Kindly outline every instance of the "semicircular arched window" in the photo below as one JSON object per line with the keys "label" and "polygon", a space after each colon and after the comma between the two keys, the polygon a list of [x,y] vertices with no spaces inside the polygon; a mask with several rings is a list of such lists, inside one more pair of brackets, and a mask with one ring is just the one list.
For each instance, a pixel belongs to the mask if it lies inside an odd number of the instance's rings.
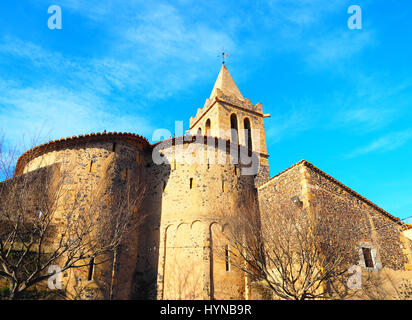
{"label": "semicircular arched window", "polygon": [[211,135],[211,131],[210,133],[211,127],[211,123],[210,119],[207,119],[205,126],[205,135],[207,136]]}
{"label": "semicircular arched window", "polygon": [[238,123],[236,114],[232,114],[230,117],[231,131],[231,141],[235,143],[238,143],[239,139],[238,138]]}
{"label": "semicircular arched window", "polygon": [[[245,118],[244,120],[244,124],[245,144],[246,144],[248,149],[253,150],[252,142],[251,125],[249,118]],[[250,157],[250,154],[249,155]]]}

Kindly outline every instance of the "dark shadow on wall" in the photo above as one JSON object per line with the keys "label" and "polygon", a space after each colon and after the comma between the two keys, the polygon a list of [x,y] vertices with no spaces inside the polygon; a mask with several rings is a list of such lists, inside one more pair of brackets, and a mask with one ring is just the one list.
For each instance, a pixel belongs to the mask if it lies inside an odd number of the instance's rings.
{"label": "dark shadow on wall", "polygon": [[161,294],[158,287],[158,282],[162,282],[162,274],[159,274],[158,265],[159,267],[159,259],[163,258],[164,253],[160,252],[161,244],[160,223],[161,219],[163,190],[169,179],[171,168],[169,163],[158,165],[154,163],[151,158],[151,151],[146,156],[146,160],[144,166],[144,175],[146,191],[145,198],[142,208],[142,214],[146,215],[144,222],[138,234],[137,244],[138,248],[136,269],[134,270],[130,299],[139,300],[156,300]]}

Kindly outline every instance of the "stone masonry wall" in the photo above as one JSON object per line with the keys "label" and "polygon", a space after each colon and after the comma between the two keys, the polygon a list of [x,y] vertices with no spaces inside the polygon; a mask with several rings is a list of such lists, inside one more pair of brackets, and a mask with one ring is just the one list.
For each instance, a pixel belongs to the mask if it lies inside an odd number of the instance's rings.
{"label": "stone masonry wall", "polygon": [[[405,270],[405,265],[408,264],[409,259],[408,255],[409,253],[402,240],[402,227],[396,218],[390,215],[369,202],[356,195],[353,191],[345,187],[316,168],[312,166],[307,166],[308,180],[308,187],[312,196],[314,204],[319,199],[325,200],[333,205],[336,213],[347,211],[355,212],[357,217],[358,233],[361,234],[359,246],[366,243],[376,250],[377,256],[377,262],[381,263],[382,268],[388,268],[396,270]],[[361,258],[358,264],[362,265],[363,262]]]}
{"label": "stone masonry wall", "polygon": [[[76,199],[79,209],[86,208],[97,195],[110,206],[113,190],[124,190],[127,180],[134,179],[136,183],[144,183],[143,164],[143,147],[114,139],[112,141],[92,142],[86,144],[68,147],[44,154],[28,162],[23,171],[27,172],[58,163],[60,164],[61,171],[68,176],[64,181],[63,189],[69,194],[63,200],[67,206]],[[124,242],[114,257],[109,257],[110,260],[93,268],[92,280],[88,281],[88,267],[81,268],[77,271],[66,272],[63,276],[64,282],[70,292],[74,294],[73,288],[83,286],[97,287],[100,292],[98,297],[107,299],[111,298],[120,299],[130,298],[133,284],[131,280],[136,267],[138,231],[125,235]],[[107,176],[110,170],[114,174]],[[108,232],[110,230],[102,230]]]}
{"label": "stone masonry wall", "polygon": [[[404,239],[402,233],[403,227],[398,218],[392,216],[325,173],[306,161],[301,161],[268,181],[258,188],[259,204],[261,211],[268,213],[272,210],[278,210],[283,203],[291,207],[295,206],[294,199],[301,203],[302,208],[308,208],[315,211],[318,207],[339,216],[349,212],[354,215],[354,228],[348,231],[348,237],[354,237],[358,246],[354,250],[353,260],[348,263],[362,266],[364,271],[377,271],[383,269],[405,271],[411,268],[410,242]],[[362,247],[371,248],[374,262],[374,268],[366,268],[363,256],[360,251]]]}
{"label": "stone masonry wall", "polygon": [[[147,204],[144,209],[151,218],[146,228],[151,235],[146,239],[144,247],[140,251],[140,261],[145,261],[149,263],[139,265],[139,274],[144,274],[146,270],[153,270],[145,274],[157,274],[155,290],[157,299],[242,299],[244,295],[244,276],[237,270],[231,269],[227,270],[222,253],[225,244],[221,234],[224,230],[223,222],[226,210],[236,210],[243,198],[245,193],[253,189],[253,176],[242,176],[238,167],[230,163],[225,144],[224,151],[195,142],[184,143],[181,149],[171,144],[163,149],[165,164],[148,164],[150,180]],[[180,160],[183,154],[204,155],[203,163],[189,163]],[[218,164],[218,157],[225,158],[224,164]],[[158,255],[149,253],[154,251],[158,251]],[[145,258],[142,253],[146,252]]]}

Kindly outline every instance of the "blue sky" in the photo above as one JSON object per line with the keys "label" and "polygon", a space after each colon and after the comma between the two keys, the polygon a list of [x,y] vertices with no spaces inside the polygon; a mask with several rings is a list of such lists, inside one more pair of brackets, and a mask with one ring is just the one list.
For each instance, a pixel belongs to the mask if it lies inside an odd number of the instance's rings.
{"label": "blue sky", "polygon": [[[189,119],[209,96],[220,68],[219,54],[223,45],[230,54],[226,64],[243,95],[254,103],[262,102],[265,113],[273,115],[265,120],[271,175],[276,174],[301,159],[306,159],[394,215],[404,218],[412,215],[412,40],[412,3],[405,1],[274,0],[270,1],[144,1],[66,0],[62,1],[20,0],[0,2],[0,131],[5,132],[10,143],[28,143],[33,136],[38,143],[62,137],[106,130],[139,133],[150,140],[154,129],[166,128],[173,132],[175,120],[183,120],[187,129]],[[347,27],[348,7],[354,3],[362,8],[362,30],[352,30]],[[62,10],[62,30],[50,30],[47,26],[49,5],[59,5]]]}

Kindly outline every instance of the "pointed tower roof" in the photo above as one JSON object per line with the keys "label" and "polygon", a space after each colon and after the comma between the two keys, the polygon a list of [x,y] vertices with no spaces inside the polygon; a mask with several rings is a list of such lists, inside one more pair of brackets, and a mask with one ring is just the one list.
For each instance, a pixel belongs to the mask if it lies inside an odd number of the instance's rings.
{"label": "pointed tower roof", "polygon": [[229,96],[233,96],[241,100],[245,100],[244,99],[241,93],[236,85],[227,68],[224,63],[223,63],[218,76],[211,94],[209,99],[216,97],[217,93],[217,89],[219,89],[225,94]]}

